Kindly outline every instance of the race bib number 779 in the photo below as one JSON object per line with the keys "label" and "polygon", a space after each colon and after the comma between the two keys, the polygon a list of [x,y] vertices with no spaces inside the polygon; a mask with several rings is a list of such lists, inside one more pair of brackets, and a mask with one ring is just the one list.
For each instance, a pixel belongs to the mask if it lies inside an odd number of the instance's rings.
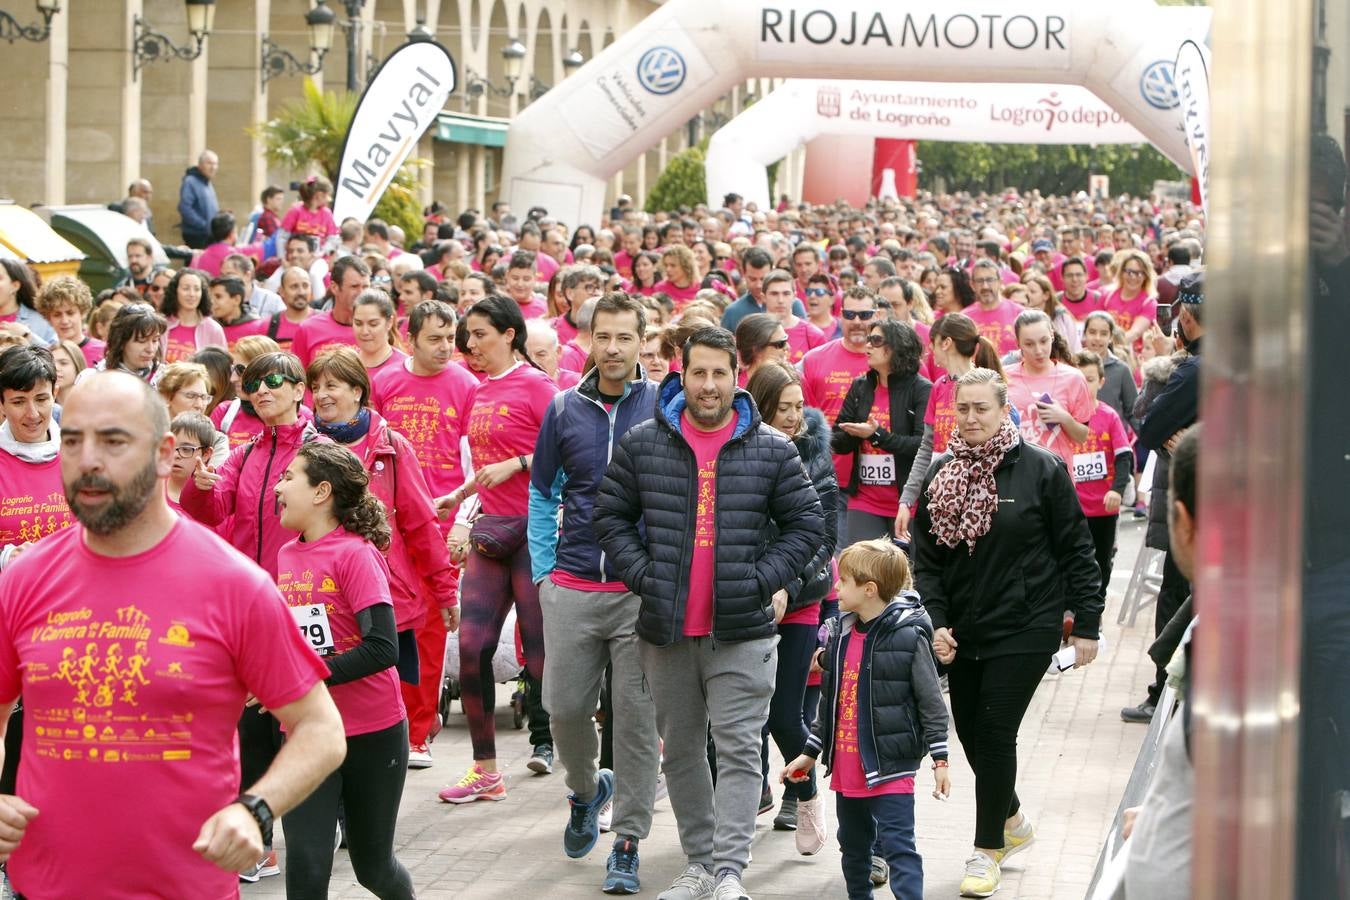
{"label": "race bib number 779", "polygon": [[302,636],[320,655],[325,655],[334,650],[334,644],[331,626],[324,604],[311,604],[291,607],[290,610]]}

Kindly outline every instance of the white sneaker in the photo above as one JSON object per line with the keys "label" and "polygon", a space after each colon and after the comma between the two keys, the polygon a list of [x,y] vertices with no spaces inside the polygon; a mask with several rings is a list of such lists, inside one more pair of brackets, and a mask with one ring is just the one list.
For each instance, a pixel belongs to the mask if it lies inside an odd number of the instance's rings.
{"label": "white sneaker", "polygon": [[814,855],[822,850],[826,842],[826,835],[822,796],[818,790],[815,798],[799,801],[797,808],[797,827],[795,835],[796,848],[799,854],[808,856]]}
{"label": "white sneaker", "polygon": [[715,885],[713,877],[702,865],[690,864],[674,881],[669,888],[659,894],[657,900],[708,900],[712,898]]}
{"label": "white sneaker", "polygon": [[712,895],[712,900],[751,900],[743,885],[739,875],[728,873],[718,879]]}
{"label": "white sneaker", "polygon": [[613,810],[614,804],[611,798],[601,810],[598,816],[598,825],[600,833],[606,833],[610,832],[613,818]]}
{"label": "white sneaker", "polygon": [[656,783],[656,788],[654,798],[656,802],[668,796],[668,788],[664,774],[658,773]]}
{"label": "white sneaker", "polygon": [[429,768],[433,766],[433,760],[429,750],[429,746],[425,743],[420,744],[410,745],[408,761],[407,765],[409,769],[417,770]]}

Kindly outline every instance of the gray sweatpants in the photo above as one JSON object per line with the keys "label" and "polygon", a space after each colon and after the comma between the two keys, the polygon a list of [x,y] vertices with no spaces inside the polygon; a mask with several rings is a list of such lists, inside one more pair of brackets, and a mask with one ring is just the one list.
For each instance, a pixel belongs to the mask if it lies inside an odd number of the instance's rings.
{"label": "gray sweatpants", "polygon": [[[715,873],[728,868],[739,874],[748,863],[761,789],[761,738],[775,684],[777,635],[751,641],[713,644],[712,638],[684,638],[667,648],[640,641],[641,664],[656,705],[656,726],[664,742],[664,772],[682,846],[689,862],[707,866]],[[707,758],[706,737],[710,722],[719,771],[715,791]]]}
{"label": "gray sweatpants", "polygon": [[612,665],[611,691],[615,793],[612,833],[645,839],[651,827],[660,749],[656,732],[654,706],[643,679],[635,630],[640,598],[629,592],[588,592],[562,588],[547,580],[539,586],[545,645],[543,704],[548,711],[555,752],[565,769],[565,784],[579,800],[588,801],[595,796],[600,742],[593,718],[598,707],[606,665]]}

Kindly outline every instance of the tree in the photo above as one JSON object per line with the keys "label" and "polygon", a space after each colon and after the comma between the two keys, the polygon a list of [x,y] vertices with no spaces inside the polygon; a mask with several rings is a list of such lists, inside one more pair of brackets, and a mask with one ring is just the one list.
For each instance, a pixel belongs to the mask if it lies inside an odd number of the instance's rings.
{"label": "tree", "polygon": [[1156,180],[1185,180],[1185,174],[1150,145],[1019,145],[920,141],[918,151],[925,179],[942,179],[948,190],[993,191],[1010,186],[1022,189],[1038,189],[1043,193],[1065,194],[1087,189],[1089,174],[1105,174],[1111,176],[1111,192],[1147,195]]}
{"label": "tree", "polygon": [[[316,165],[336,187],[344,140],[356,110],[358,95],[348,92],[320,92],[312,80],[307,78],[304,83],[302,97],[285,105],[274,119],[254,125],[248,132],[263,139],[267,161],[299,174]],[[417,194],[418,171],[431,165],[427,159],[410,159],[402,165],[377,203],[371,215],[402,228],[408,237],[420,236],[423,220]]]}
{"label": "tree", "polygon": [[707,202],[707,192],[704,145],[698,145],[682,151],[671,158],[649,192],[645,202],[645,208],[648,213],[675,210],[683,206],[693,207],[698,204]]}

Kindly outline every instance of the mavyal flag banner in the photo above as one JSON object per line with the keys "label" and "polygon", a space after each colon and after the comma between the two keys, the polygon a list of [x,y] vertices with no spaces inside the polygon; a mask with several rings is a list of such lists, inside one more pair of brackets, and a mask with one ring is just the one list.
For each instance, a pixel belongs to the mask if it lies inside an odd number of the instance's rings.
{"label": "mavyal flag banner", "polygon": [[455,64],[448,50],[438,43],[427,41],[404,44],[386,59],[368,85],[360,100],[344,143],[333,205],[333,218],[339,223],[349,217],[365,222],[401,165],[408,158],[420,137],[434,124],[456,84]]}

